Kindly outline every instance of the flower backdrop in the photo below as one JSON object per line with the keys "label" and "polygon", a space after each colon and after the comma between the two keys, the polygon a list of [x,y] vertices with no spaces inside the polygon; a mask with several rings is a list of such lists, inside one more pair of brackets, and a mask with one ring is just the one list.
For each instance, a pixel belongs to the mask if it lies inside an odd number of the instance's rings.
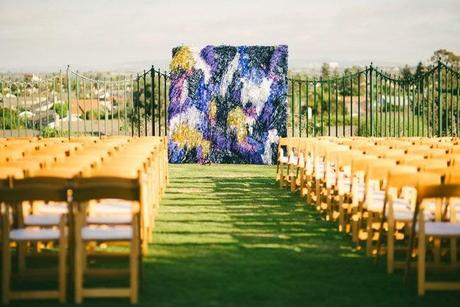
{"label": "flower backdrop", "polygon": [[192,162],[273,164],[276,159],[278,138],[286,135],[287,99],[287,64],[288,48],[284,45],[278,46],[207,46],[199,51],[185,46],[174,48],[172,60],[170,65],[171,77],[169,112],[169,158],[171,163],[183,163]]}

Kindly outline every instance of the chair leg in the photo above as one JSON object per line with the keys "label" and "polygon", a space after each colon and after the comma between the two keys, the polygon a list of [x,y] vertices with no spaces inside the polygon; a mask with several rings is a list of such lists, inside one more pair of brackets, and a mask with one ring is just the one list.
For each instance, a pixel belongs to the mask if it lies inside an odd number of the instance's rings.
{"label": "chair leg", "polygon": [[18,268],[19,272],[25,272],[26,270],[26,250],[27,242],[19,241],[21,242],[17,242],[17,250]]}
{"label": "chair leg", "polygon": [[303,197],[305,196],[304,189],[305,180],[304,175],[304,169],[302,168],[300,168],[300,196]]}
{"label": "chair leg", "polygon": [[282,164],[280,164],[280,174],[279,185],[281,189],[284,185],[284,175],[283,170],[284,168]]}
{"label": "chair leg", "polygon": [[358,226],[360,218],[358,212],[357,208],[353,206],[351,214],[351,224],[352,240],[354,243],[358,242],[359,229]]}
{"label": "chair leg", "polygon": [[76,238],[75,243],[75,257],[74,255],[75,261],[75,303],[77,304],[81,304],[83,299],[82,295],[83,281],[83,264],[82,251],[84,247],[84,242],[82,242],[81,238]]}
{"label": "chair leg", "polygon": [[438,238],[434,238],[433,243],[433,253],[434,263],[436,264],[440,264],[441,262],[441,240]]}
{"label": "chair leg", "polygon": [[346,231],[345,222],[345,211],[343,207],[344,200],[344,196],[343,195],[339,195],[338,207],[339,211],[339,232],[344,232]]}
{"label": "chair leg", "polygon": [[316,193],[316,208],[319,212],[321,208],[321,186],[319,181],[317,181],[316,190],[315,195]]}
{"label": "chair leg", "polygon": [[131,247],[130,258],[130,302],[135,305],[138,301],[139,275],[139,238],[137,234],[138,233],[137,229],[134,229],[133,234],[133,239],[131,240],[131,244],[130,249]]}
{"label": "chair leg", "polygon": [[374,213],[368,210],[367,232],[366,253],[367,257],[368,256],[372,255],[372,249],[373,231],[372,225],[373,223],[373,217]]}
{"label": "chair leg", "polygon": [[[426,257],[425,250],[425,243],[426,245],[425,238],[424,229],[419,230],[418,249],[418,260],[417,267],[418,271],[417,275],[418,289],[418,295],[422,297],[425,293],[425,255]],[[423,222],[419,224],[423,225]]]}
{"label": "chair leg", "polygon": [[394,225],[393,221],[388,221],[387,243],[387,272],[389,273],[393,273],[394,271]]}
{"label": "chair leg", "polygon": [[450,252],[451,264],[455,265],[456,263],[457,265],[457,239],[455,238],[451,238],[450,241]]}
{"label": "chair leg", "polygon": [[297,178],[294,174],[292,175],[291,176],[291,181],[290,188],[290,192],[293,193],[296,191],[296,178]]}
{"label": "chair leg", "polygon": [[2,304],[5,305],[9,304],[10,289],[11,271],[11,258],[9,246],[9,241],[7,235],[3,234],[2,255],[2,291]]}
{"label": "chair leg", "polygon": [[58,268],[59,274],[58,278],[59,288],[59,302],[61,303],[65,303],[66,299],[66,280],[67,278],[66,273],[66,269],[67,247],[67,240],[65,236],[64,231],[61,232],[61,237],[59,241],[59,265],[58,263],[59,269]]}

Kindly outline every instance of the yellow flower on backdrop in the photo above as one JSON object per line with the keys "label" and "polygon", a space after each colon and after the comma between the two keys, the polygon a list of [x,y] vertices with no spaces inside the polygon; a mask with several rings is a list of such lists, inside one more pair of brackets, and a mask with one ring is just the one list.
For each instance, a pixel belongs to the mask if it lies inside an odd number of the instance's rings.
{"label": "yellow flower on backdrop", "polygon": [[171,71],[175,71],[181,69],[185,70],[186,71],[190,70],[195,64],[195,60],[194,60],[192,52],[189,47],[182,46],[178,51],[177,51],[172,60],[170,64],[170,69]]}
{"label": "yellow flower on backdrop", "polygon": [[247,131],[245,123],[245,119],[246,117],[243,111],[240,107],[236,107],[235,109],[231,110],[228,114],[227,120],[227,124],[229,127],[237,130],[237,139],[240,144],[243,140],[244,141],[247,136]]}
{"label": "yellow flower on backdrop", "polygon": [[217,104],[214,98],[210,104],[209,113],[210,117],[214,119],[215,117],[216,119],[217,111]]}
{"label": "yellow flower on backdrop", "polygon": [[188,147],[189,148],[195,148],[201,145],[202,147],[203,155],[206,156],[210,153],[210,142],[204,139],[201,133],[194,128],[186,124],[180,124],[172,134],[172,139],[182,148]]}

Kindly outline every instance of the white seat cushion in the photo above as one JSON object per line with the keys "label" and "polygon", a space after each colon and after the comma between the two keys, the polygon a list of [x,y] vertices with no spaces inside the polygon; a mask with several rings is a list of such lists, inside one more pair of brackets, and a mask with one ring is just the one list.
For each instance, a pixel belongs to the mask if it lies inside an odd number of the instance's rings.
{"label": "white seat cushion", "polygon": [[352,192],[357,194],[356,195],[357,199],[360,201],[364,200],[365,192],[365,183],[361,182],[358,182],[356,186],[354,188]]}
{"label": "white seat cushion", "polygon": [[377,212],[382,212],[383,210],[384,203],[385,193],[384,191],[374,191],[371,196],[372,197],[372,201],[368,203],[367,209],[368,211]]}
{"label": "white seat cushion", "polygon": [[403,210],[410,210],[410,204],[408,200],[400,198],[396,198],[398,199],[393,199],[393,203],[392,203],[394,211]]}
{"label": "white seat cushion", "polygon": [[460,236],[460,224],[457,224],[445,222],[427,222],[425,225],[425,235],[442,236]]}
{"label": "white seat cushion", "polygon": [[299,167],[304,167],[305,165],[305,161],[302,155],[298,160],[297,165]]}
{"label": "white seat cushion", "polygon": [[28,228],[16,229],[10,231],[10,239],[16,241],[41,241],[58,240],[60,237],[60,233],[58,229],[32,227]]}
{"label": "white seat cushion", "polygon": [[45,226],[58,225],[60,222],[61,215],[59,214],[52,214],[48,215],[29,215],[24,218],[24,224],[27,225]]}
{"label": "white seat cushion", "polygon": [[115,201],[105,201],[102,203],[95,204],[91,209],[93,214],[95,215],[120,214],[126,214],[131,215],[132,213],[132,206],[129,202],[123,201],[119,201],[113,200]]}
{"label": "white seat cushion", "polygon": [[[414,215],[413,211],[407,210],[395,210],[394,213],[394,220],[396,221],[407,222],[411,222],[413,219],[413,215]],[[426,221],[432,220],[433,216],[430,212],[424,211],[425,222]]]}
{"label": "white seat cushion", "polygon": [[349,193],[351,189],[351,179],[342,172],[339,172],[337,182],[338,180],[338,190],[340,195],[342,195],[346,193]]}
{"label": "white seat cushion", "polygon": [[88,226],[82,228],[81,233],[82,239],[87,241],[94,240],[101,241],[124,240],[131,240],[133,235],[132,226],[117,226],[95,227]]}
{"label": "white seat cushion", "polygon": [[132,220],[132,216],[129,214],[125,214],[127,215],[122,215],[102,216],[88,216],[86,220],[88,224],[130,224]]}
{"label": "white seat cushion", "polygon": [[299,160],[297,156],[292,155],[289,160],[289,164],[293,165],[297,165],[298,161]]}
{"label": "white seat cushion", "polygon": [[287,164],[289,162],[288,157],[282,156],[280,159],[280,163]]}
{"label": "white seat cushion", "polygon": [[42,215],[46,215],[63,214],[67,214],[68,212],[68,208],[67,204],[64,204],[61,203],[57,204],[47,204],[39,206],[38,210],[36,212],[37,214]]}

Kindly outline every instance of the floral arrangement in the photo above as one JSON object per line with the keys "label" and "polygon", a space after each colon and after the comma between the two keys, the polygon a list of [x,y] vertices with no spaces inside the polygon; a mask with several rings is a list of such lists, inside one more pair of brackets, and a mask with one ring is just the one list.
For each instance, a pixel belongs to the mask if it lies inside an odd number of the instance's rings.
{"label": "floral arrangement", "polygon": [[173,48],[170,66],[171,83],[169,96],[170,100],[168,112],[169,134],[169,159],[171,163],[238,163],[271,164],[276,161],[278,138],[286,135],[287,103],[287,63],[288,49],[286,45],[274,46],[207,46],[199,50],[184,46]]}

